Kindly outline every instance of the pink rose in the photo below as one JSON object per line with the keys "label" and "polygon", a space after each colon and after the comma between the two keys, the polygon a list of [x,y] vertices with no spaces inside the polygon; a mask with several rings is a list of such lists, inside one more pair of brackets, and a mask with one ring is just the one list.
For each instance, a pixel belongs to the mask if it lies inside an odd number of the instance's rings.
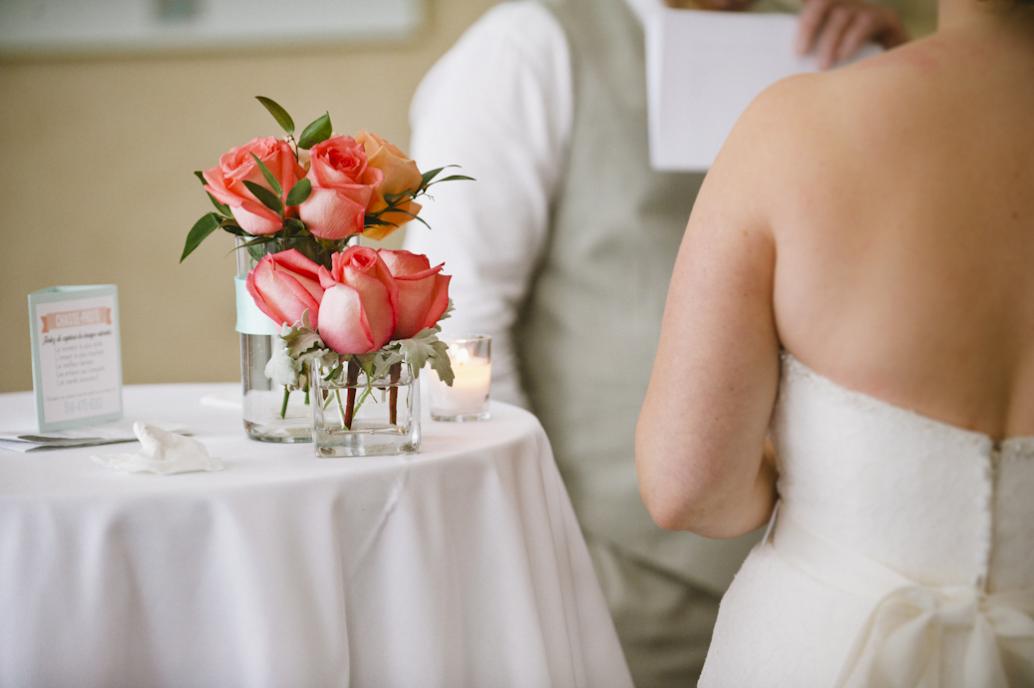
{"label": "pink rose", "polygon": [[248,274],[246,285],[249,293],[257,306],[278,325],[292,325],[302,319],[302,314],[308,309],[310,324],[316,326],[324,291],[320,283],[320,267],[293,248],[264,256]]}
{"label": "pink rose", "polygon": [[386,265],[373,249],[354,245],[343,252],[333,255],[331,272],[321,267],[320,274],[321,285],[326,289],[320,307],[319,334],[328,346],[342,355],[371,353],[378,350],[390,340],[396,326],[398,297],[398,288]]}
{"label": "pink rose", "polygon": [[448,307],[448,288],[451,276],[440,274],[445,264],[432,268],[427,256],[404,251],[380,250],[379,254],[398,285],[399,298],[398,317],[393,339],[404,339],[412,337],[422,330],[434,326]]}
{"label": "pink rose", "polygon": [[307,177],[312,185],[311,195],[299,207],[300,217],[314,236],[330,240],[340,240],[363,231],[365,224],[365,214],[371,200],[374,188],[381,182],[382,174],[379,170],[368,166],[365,150],[354,138],[342,136],[336,136],[313,146],[310,152],[310,167]]}
{"label": "pink rose", "polygon": [[287,193],[305,173],[286,142],[274,137],[264,137],[255,139],[222,155],[217,166],[204,171],[203,175],[207,183],[204,188],[216,199],[229,207],[234,218],[242,229],[252,235],[266,235],[275,233],[282,228],[282,219],[278,214],[265,206],[247,189],[244,182],[249,181],[268,188],[268,184],[251,154],[259,158],[281,185],[283,192],[281,200],[285,199]]}
{"label": "pink rose", "polygon": [[264,256],[249,273],[246,280],[246,286],[258,308],[278,324],[293,324],[302,318],[303,314],[307,309],[312,327],[317,327],[319,306],[324,292],[319,280],[320,266],[294,249]]}

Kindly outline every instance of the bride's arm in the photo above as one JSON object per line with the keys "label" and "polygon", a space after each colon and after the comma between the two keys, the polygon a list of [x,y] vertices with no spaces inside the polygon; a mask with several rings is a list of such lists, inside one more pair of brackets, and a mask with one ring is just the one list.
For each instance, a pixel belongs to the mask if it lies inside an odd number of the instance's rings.
{"label": "bride's arm", "polygon": [[664,528],[690,530],[708,537],[731,537],[751,531],[766,521],[774,504],[776,471],[771,460],[762,457],[779,379],[779,345],[772,304],[776,249],[770,226],[769,196],[778,170],[776,132],[786,121],[779,122],[783,90],[776,86],[776,92],[763,95],[742,118],[705,181],[688,224],[671,280],[658,351],[636,432],[636,463],[642,497],[655,521]]}

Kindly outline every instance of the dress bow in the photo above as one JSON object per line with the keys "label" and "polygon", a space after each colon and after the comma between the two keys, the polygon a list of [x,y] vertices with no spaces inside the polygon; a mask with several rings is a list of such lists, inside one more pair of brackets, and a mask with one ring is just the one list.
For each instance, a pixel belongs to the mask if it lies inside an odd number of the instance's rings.
{"label": "dress bow", "polygon": [[[897,688],[935,688],[955,685],[970,688],[1009,688],[1003,654],[1007,655],[1013,672],[1021,666],[1023,675],[1034,677],[1034,604],[1030,593],[985,594],[976,587],[934,587],[908,585],[892,590],[878,603],[850,652],[837,685],[846,688],[881,686]],[[964,652],[962,675],[942,675],[942,652]]]}

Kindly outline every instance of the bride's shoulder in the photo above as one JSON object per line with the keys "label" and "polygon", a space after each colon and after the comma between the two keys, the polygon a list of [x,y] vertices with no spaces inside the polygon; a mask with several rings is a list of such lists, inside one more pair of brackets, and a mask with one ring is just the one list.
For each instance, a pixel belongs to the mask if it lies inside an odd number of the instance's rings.
{"label": "bride's shoulder", "polygon": [[798,75],[779,81],[760,94],[742,115],[716,164],[751,172],[771,190],[776,203],[788,197],[799,199],[799,194],[786,195],[786,189],[827,189],[831,185],[858,180],[858,174],[883,169],[913,143],[917,127],[939,115],[927,95],[932,73],[941,71],[936,48],[923,41],[829,72]]}
{"label": "bride's shoulder", "polygon": [[915,42],[842,68],[824,72],[796,75],[777,82],[761,93],[744,113],[743,124],[791,136],[796,133],[809,140],[817,140],[829,136],[842,138],[846,128],[853,138],[872,128],[891,128],[905,114],[917,115],[915,109],[929,92],[921,86],[941,78],[945,70],[944,59],[938,42],[928,39]]}

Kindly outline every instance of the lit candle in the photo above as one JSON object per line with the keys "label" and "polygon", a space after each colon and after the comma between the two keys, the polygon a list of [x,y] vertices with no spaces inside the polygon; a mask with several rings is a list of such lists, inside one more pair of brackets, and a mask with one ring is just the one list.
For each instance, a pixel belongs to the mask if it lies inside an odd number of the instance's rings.
{"label": "lit candle", "polygon": [[441,420],[475,420],[487,418],[487,407],[489,398],[491,381],[491,368],[490,351],[485,351],[489,355],[480,356],[471,352],[477,348],[469,345],[474,340],[460,340],[450,343],[449,354],[455,378],[451,387],[444,384],[435,375],[431,374],[431,413],[433,418]]}

